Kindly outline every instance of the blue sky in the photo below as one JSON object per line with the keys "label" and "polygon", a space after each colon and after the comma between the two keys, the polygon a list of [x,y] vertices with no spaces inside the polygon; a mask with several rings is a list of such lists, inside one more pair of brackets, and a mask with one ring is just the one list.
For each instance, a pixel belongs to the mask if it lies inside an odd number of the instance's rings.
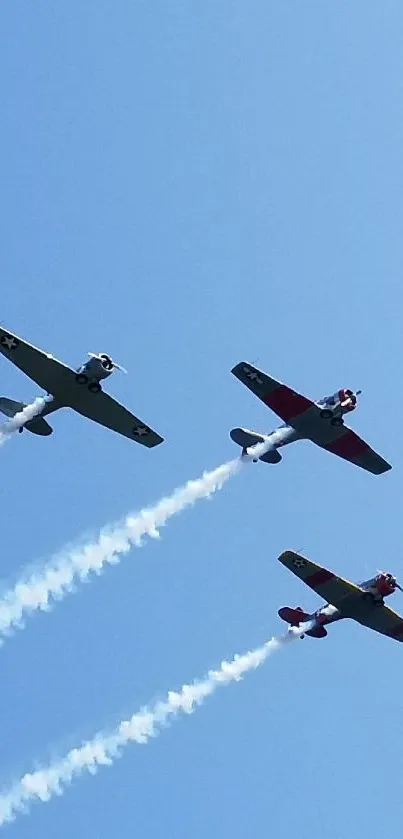
{"label": "blue sky", "polygon": [[[49,440],[18,434],[2,448],[2,576],[6,590],[30,563],[43,562],[59,548],[170,492],[174,487],[237,454],[227,432],[236,424],[270,431],[277,419],[229,374],[234,363],[246,358],[314,399],[342,386],[361,387],[364,394],[350,424],[393,463],[393,471],[377,479],[304,442],[288,448],[279,467],[250,466],[210,502],[203,501],[165,526],[160,542],[145,545],[46,613],[37,615],[2,648],[1,781],[5,785],[173,689],[283,630],[276,608],[286,604],[314,608],[319,600],[275,561],[279,552],[290,546],[356,580],[384,567],[403,577],[401,546],[401,452],[402,96],[401,4],[355,2],[203,2],[29,3],[18,0],[2,9],[0,64],[2,81],[2,320],[6,326],[76,367],[89,351],[107,351],[130,372],[110,378],[107,389],[165,436],[166,443],[151,453],[65,410],[53,418],[55,433]],[[33,806],[30,815],[3,829],[22,839],[41,835],[129,838],[136,830],[150,838],[291,834],[306,839],[319,829],[323,839],[369,839],[393,831],[401,821],[401,646],[347,622],[332,629],[326,641],[297,641],[240,683],[218,693],[192,716],[175,723],[145,747],[132,746],[114,767],[76,781],[63,798]],[[1,363],[1,394],[30,401],[39,390],[4,359]],[[392,605],[403,611],[399,594]]]}

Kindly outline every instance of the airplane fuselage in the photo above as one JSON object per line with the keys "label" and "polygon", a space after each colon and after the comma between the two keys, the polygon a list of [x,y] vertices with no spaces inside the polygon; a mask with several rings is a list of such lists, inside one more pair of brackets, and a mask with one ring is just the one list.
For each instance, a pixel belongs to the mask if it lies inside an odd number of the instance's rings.
{"label": "airplane fuselage", "polygon": [[[271,443],[270,447],[276,450],[303,438],[298,433],[292,426],[284,423],[276,428],[268,434],[258,435],[263,438],[264,442]],[[251,450],[250,454],[252,454]]]}

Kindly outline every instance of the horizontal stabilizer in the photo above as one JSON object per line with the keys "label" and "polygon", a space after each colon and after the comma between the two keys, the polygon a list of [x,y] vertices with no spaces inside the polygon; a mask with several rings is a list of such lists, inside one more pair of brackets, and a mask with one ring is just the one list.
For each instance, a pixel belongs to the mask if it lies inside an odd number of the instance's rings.
{"label": "horizontal stabilizer", "polygon": [[266,463],[275,464],[279,463],[282,459],[281,454],[275,449],[271,449],[258,459]]}
{"label": "horizontal stabilizer", "polygon": [[[230,436],[233,441],[242,447],[243,451],[257,444],[265,442],[268,438],[248,429],[240,428],[235,428],[230,431]],[[258,459],[266,463],[275,464],[281,461],[282,457],[276,449],[272,448]]]}
{"label": "horizontal stabilizer", "polygon": [[313,617],[308,613],[304,612],[301,607],[294,608],[288,607],[283,607],[278,610],[278,614],[281,619],[288,623],[292,626],[299,626],[299,624],[308,621]]}
{"label": "horizontal stabilizer", "polygon": [[[42,436],[48,436],[52,433],[53,429],[43,417],[38,416],[29,421],[20,429],[25,428],[35,434]],[[20,402],[4,397],[0,397],[0,412],[10,418],[13,417],[28,406],[24,403]]]}
{"label": "horizontal stabilizer", "polygon": [[24,428],[37,435],[42,436],[49,436],[53,431],[52,427],[49,424],[44,418],[39,417],[32,420],[25,424]]}
{"label": "horizontal stabilizer", "polygon": [[[288,607],[283,607],[278,610],[278,614],[281,619],[288,623],[293,627],[297,627],[302,623],[313,620],[313,616],[303,611],[301,607],[294,608]],[[316,638],[326,637],[328,631],[322,626],[318,625],[307,631],[303,634]]]}
{"label": "horizontal stabilizer", "polygon": [[327,630],[322,626],[318,626],[310,630],[308,630],[305,634],[308,636],[316,638],[322,638],[327,636]]}
{"label": "horizontal stabilizer", "polygon": [[243,448],[248,448],[256,444],[264,442],[264,437],[253,431],[247,429],[241,428],[235,428],[230,431],[230,436],[233,441],[237,444]]}
{"label": "horizontal stabilizer", "polygon": [[[264,443],[268,438],[267,436],[263,436],[255,431],[250,431],[249,428],[232,428],[229,435],[233,441],[242,447],[243,452],[258,443]],[[263,461],[265,463],[280,463],[281,455],[277,450],[272,448],[258,459]]]}
{"label": "horizontal stabilizer", "polygon": [[0,397],[0,412],[6,416],[10,418],[16,416],[14,415],[25,408],[25,404],[5,397]]}

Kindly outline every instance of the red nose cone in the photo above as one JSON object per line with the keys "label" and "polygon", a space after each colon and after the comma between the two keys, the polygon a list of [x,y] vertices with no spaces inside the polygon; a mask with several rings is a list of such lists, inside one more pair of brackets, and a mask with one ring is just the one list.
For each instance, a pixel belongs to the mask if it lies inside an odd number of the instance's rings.
{"label": "red nose cone", "polygon": [[341,405],[345,411],[351,411],[355,409],[357,402],[356,396],[352,390],[347,388],[339,390],[339,400]]}
{"label": "red nose cone", "polygon": [[386,596],[394,592],[396,587],[396,582],[394,578],[391,574],[383,574],[378,577],[376,585],[378,591],[382,596]]}

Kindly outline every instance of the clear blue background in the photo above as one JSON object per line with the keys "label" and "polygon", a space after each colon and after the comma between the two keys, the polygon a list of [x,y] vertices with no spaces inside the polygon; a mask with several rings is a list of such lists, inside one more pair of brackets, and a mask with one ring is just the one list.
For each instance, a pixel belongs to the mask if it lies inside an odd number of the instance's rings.
{"label": "clear blue background", "polygon": [[[314,608],[319,600],[275,561],[279,551],[291,546],[355,580],[383,567],[403,575],[401,547],[401,392],[403,55],[401,2],[241,2],[237,0],[63,3],[14,1],[1,8],[1,317],[6,326],[74,366],[90,351],[107,351],[130,371],[111,378],[107,388],[165,436],[165,444],[151,453],[67,411],[53,416],[54,434],[49,440],[18,434],[1,449],[1,571],[7,588],[29,562],[44,560],[69,541],[156,500],[186,480],[238,454],[227,433],[236,424],[270,431],[277,419],[229,374],[234,363],[246,358],[315,399],[342,386],[361,387],[364,393],[351,425],[393,463],[393,471],[378,479],[304,442],[288,448],[280,467],[250,466],[210,502],[202,502],[166,525],[160,543],[150,542],[46,613],[37,615],[0,650],[1,695],[0,737],[1,777],[4,783],[56,756],[174,688],[284,629],[276,609],[285,604]],[[402,647],[348,622],[333,628],[326,641],[299,640],[242,682],[219,692],[191,717],[177,722],[145,747],[130,746],[114,767],[76,781],[64,798],[37,805],[6,832],[24,839],[48,836],[132,837],[287,836],[352,839],[397,833],[402,821]],[[3,358],[1,362],[1,393],[30,401],[39,391]],[[403,597],[397,595],[393,605],[403,611]]]}

